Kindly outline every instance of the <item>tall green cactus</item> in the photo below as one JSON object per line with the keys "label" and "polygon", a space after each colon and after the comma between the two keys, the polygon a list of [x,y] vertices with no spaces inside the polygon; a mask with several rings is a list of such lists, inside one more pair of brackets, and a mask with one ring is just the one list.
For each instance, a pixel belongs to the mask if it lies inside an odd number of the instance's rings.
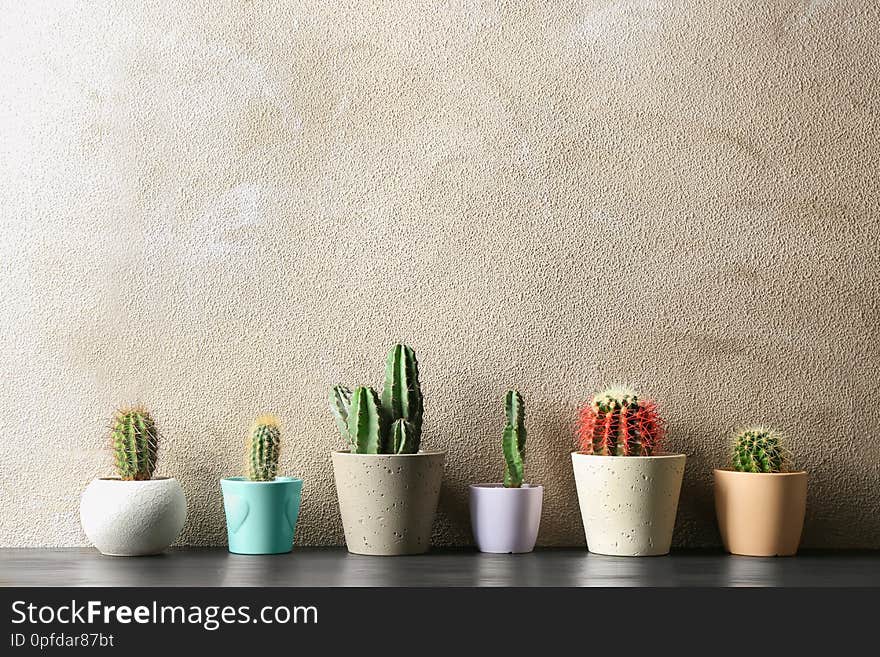
{"label": "tall green cactus", "polygon": [[355,453],[364,454],[371,454],[382,453],[385,432],[377,393],[370,387],[362,386],[355,389],[351,397],[350,407],[348,412],[347,431],[348,437]]}
{"label": "tall green cactus", "polygon": [[510,488],[518,488],[522,486],[527,432],[525,425],[525,408],[523,398],[517,390],[508,390],[505,397],[506,425],[503,433],[502,444],[505,462],[504,481],[504,486]]}
{"label": "tall green cactus", "polygon": [[280,425],[277,419],[271,415],[262,415],[255,419],[250,429],[246,444],[246,478],[251,481],[273,481],[276,477],[280,452]]}
{"label": "tall green cactus", "polygon": [[337,386],[331,389],[329,399],[330,408],[338,429],[349,444],[352,452],[364,454],[406,454],[419,452],[422,427],[423,401],[418,376],[418,365],[414,351],[406,345],[398,344],[391,349],[386,360],[385,379],[381,400],[371,387],[358,387],[353,392],[345,386]]}
{"label": "tall green cactus", "polygon": [[147,480],[151,479],[156,467],[160,437],[152,415],[142,406],[124,408],[116,411],[111,425],[111,441],[116,467],[121,480]]}
{"label": "tall green cactus", "polygon": [[761,427],[743,429],[735,438],[733,454],[733,467],[735,471],[757,473],[777,473],[786,471],[788,467],[788,457],[784,445],[784,438],[780,431]]}

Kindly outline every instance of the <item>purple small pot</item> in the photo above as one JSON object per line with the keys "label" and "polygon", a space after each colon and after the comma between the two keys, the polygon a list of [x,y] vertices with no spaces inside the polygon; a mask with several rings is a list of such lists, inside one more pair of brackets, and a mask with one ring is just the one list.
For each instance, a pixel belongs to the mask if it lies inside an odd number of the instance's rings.
{"label": "purple small pot", "polygon": [[470,509],[472,529],[475,541],[480,551],[491,553],[521,553],[530,552],[534,549],[539,529],[542,511],[543,487],[523,484],[521,488],[506,488],[500,483],[470,485]]}

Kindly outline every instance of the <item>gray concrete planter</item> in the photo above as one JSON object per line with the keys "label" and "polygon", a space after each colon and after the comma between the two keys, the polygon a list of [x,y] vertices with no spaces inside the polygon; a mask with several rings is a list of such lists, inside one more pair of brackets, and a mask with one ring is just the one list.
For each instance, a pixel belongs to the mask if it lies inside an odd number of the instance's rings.
{"label": "gray concrete planter", "polygon": [[332,454],[334,475],[347,548],[351,552],[358,554],[387,556],[425,553],[429,549],[433,521],[437,506],[443,476],[445,452],[420,452],[416,454],[387,455],[383,454],[353,454],[347,451],[337,451]]}
{"label": "gray concrete planter", "polygon": [[574,452],[572,458],[578,496],[588,549],[594,553],[617,556],[647,556],[668,554],[670,548],[686,458],[684,454],[663,455],[646,457],[626,456],[597,456]]}

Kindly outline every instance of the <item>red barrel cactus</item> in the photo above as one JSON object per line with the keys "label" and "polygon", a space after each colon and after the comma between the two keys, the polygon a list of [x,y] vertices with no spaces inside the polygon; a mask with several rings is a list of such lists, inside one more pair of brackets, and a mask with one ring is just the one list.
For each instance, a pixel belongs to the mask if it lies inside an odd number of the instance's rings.
{"label": "red barrel cactus", "polygon": [[665,437],[665,428],[654,401],[640,398],[633,390],[623,386],[614,386],[594,395],[589,404],[580,410],[577,433],[581,451],[587,454],[609,456],[651,456],[659,450]]}

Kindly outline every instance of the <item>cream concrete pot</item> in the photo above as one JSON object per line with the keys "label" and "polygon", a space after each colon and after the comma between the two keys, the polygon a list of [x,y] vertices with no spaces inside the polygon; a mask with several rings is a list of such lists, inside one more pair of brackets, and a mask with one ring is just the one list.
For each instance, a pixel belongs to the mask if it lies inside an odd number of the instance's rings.
{"label": "cream concrete pot", "polygon": [[337,451],[332,454],[335,481],[347,548],[352,553],[370,555],[399,555],[424,553],[429,549],[433,521],[437,506],[443,476],[445,452],[420,452],[416,454],[387,455],[383,454],[353,454],[347,451]]}
{"label": "cream concrete pot", "polygon": [[790,556],[796,554],[800,542],[805,515],[807,495],[807,473],[803,471],[780,473],[753,473],[716,469],[714,473],[715,503],[719,529],[725,549],[734,554],[750,556]]}
{"label": "cream concrete pot", "polygon": [[80,506],[81,525],[88,538],[102,554],[113,556],[137,556],[158,554],[168,547],[177,537],[185,523],[187,508],[185,496],[177,480],[172,478],[162,478],[143,481],[123,481],[119,479],[94,479],[87,487],[82,496]]}
{"label": "cream concrete pot", "polygon": [[597,456],[574,452],[572,458],[578,496],[588,549],[593,553],[617,556],[644,556],[663,555],[669,552],[676,516],[686,457],[682,454],[643,457],[629,456]]}

